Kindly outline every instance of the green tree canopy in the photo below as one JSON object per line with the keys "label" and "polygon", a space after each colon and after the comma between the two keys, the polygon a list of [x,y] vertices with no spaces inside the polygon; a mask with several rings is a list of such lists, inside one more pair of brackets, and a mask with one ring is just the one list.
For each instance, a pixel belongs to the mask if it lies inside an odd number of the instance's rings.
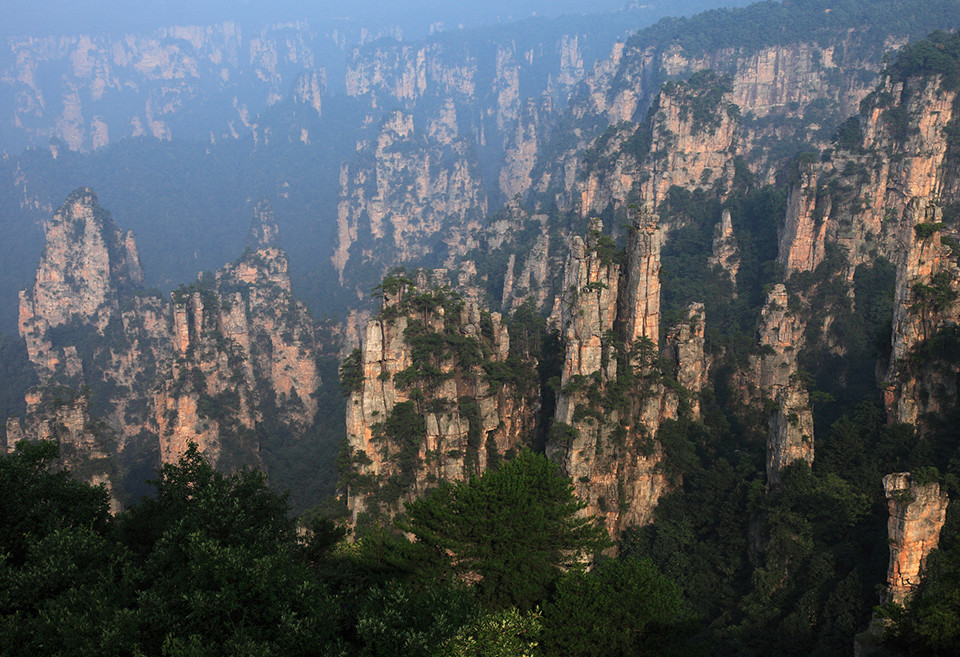
{"label": "green tree canopy", "polygon": [[621,559],[604,561],[591,572],[570,572],[560,580],[554,598],[544,606],[545,629],[542,646],[544,655],[598,657],[685,654],[683,637],[692,619],[683,602],[679,587],[661,574],[650,559]]}
{"label": "green tree canopy", "polygon": [[461,577],[478,577],[482,602],[497,608],[515,606],[528,610],[543,597],[564,566],[576,566],[584,555],[592,554],[610,544],[607,535],[594,519],[578,515],[585,505],[574,496],[572,484],[560,474],[558,467],[542,456],[525,451],[499,468],[465,482],[445,483],[425,497],[415,501],[407,507],[407,519],[400,527],[416,536],[419,543],[449,565]]}

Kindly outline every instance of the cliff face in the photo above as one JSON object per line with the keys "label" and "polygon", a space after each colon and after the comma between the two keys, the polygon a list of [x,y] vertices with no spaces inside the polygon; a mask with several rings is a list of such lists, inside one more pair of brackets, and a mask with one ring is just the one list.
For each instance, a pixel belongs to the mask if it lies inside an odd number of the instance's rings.
{"label": "cliff face", "polygon": [[27,411],[24,418],[8,418],[6,424],[8,453],[12,453],[20,440],[47,440],[57,442],[60,447],[60,454],[57,465],[68,469],[77,477],[95,485],[103,484],[111,497],[111,510],[115,512],[119,509],[114,492],[113,478],[117,470],[110,457],[116,448],[116,438],[102,423],[92,420],[90,414],[90,401],[87,395],[65,388],[49,388],[44,390],[32,390],[26,395]]}
{"label": "cliff face", "polygon": [[34,288],[20,294],[19,332],[25,340],[31,361],[38,365],[38,374],[44,383],[58,372],[71,376],[78,374],[80,367],[75,350],[55,347],[50,340],[49,331],[76,321],[94,326],[99,332],[105,330],[109,321],[118,311],[118,296],[143,281],[135,243],[131,233],[122,233],[98,204],[92,190],[82,188],[73,193],[44,227],[46,245],[38,269]]}
{"label": "cliff face", "polygon": [[[236,262],[196,285],[174,291],[172,305],[135,289],[141,278],[133,236],[117,230],[88,188],[73,193],[46,228],[47,244],[34,288],[21,294],[21,333],[42,385],[28,394],[28,417],[8,422],[11,446],[17,438],[57,438],[72,460],[108,464],[90,475],[102,479],[125,474],[118,464],[156,453],[162,462],[174,461],[193,440],[223,468],[259,462],[258,426],[264,422],[274,431],[297,438],[311,426],[317,407],[313,394],[319,386],[316,329],[304,306],[293,299],[285,254],[271,243],[278,233],[268,206],[258,206],[251,232],[251,248]],[[89,386],[98,404],[90,406],[88,394],[73,394],[70,406],[52,402],[78,386]],[[67,409],[70,421],[58,419]]]}
{"label": "cliff face", "polygon": [[[660,204],[671,185],[725,189],[733,179],[737,156],[762,181],[773,182],[782,162],[777,152],[780,142],[812,143],[826,149],[824,125],[836,125],[856,110],[875,84],[882,53],[860,47],[849,34],[836,34],[834,45],[805,43],[785,44],[746,52],[731,48],[693,55],[674,45],[661,49],[643,44],[639,39],[615,46],[609,58],[596,64],[572,99],[569,110],[575,127],[570,131],[576,139],[576,147],[546,147],[550,162],[540,162],[534,188],[540,191],[554,190],[561,208],[578,203],[582,213],[600,212],[612,203],[615,208],[640,200]],[[607,133],[595,141],[585,157],[578,153],[598,135],[594,125],[610,125]],[[600,156],[601,166],[594,166],[592,151]],[[665,82],[688,76],[687,82]]]}
{"label": "cliff face", "polygon": [[531,300],[540,311],[549,311],[554,300],[552,293],[554,275],[560,266],[558,251],[563,245],[551,237],[548,214],[528,214],[517,199],[513,199],[478,235],[478,244],[481,249],[490,254],[498,252],[509,253],[503,277],[503,285],[500,295],[501,307],[505,313],[514,311],[526,300]]}
{"label": "cliff face", "polygon": [[890,361],[881,365],[881,378],[885,379],[884,401],[891,421],[915,423],[927,412],[939,412],[956,399],[956,387],[952,382],[955,366],[936,358],[923,360],[920,345],[936,346],[934,338],[952,330],[960,317],[956,304],[958,269],[952,249],[941,242],[942,216],[938,206],[956,197],[956,184],[951,172],[947,126],[953,118],[956,93],[943,88],[939,77],[884,78],[875,93],[865,100],[860,115],[845,123],[835,154],[823,161],[802,163],[788,201],[786,218],[780,234],[779,260],[788,274],[813,271],[825,261],[832,247],[843,254],[842,276],[850,286],[856,268],[882,257],[898,266],[894,299]]}
{"label": "cliff face", "polygon": [[573,22],[562,22],[547,30],[533,31],[503,29],[499,33],[463,34],[463,39],[432,38],[420,43],[376,44],[355,49],[350,56],[345,77],[347,94],[363,104],[367,122],[379,122],[384,108],[399,107],[410,113],[431,137],[441,133],[468,137],[489,167],[485,169],[485,193],[508,200],[530,188],[532,173],[539,150],[558,109],[564,105],[572,89],[583,78],[586,68],[604,53],[624,27],[611,19],[608,25],[596,24],[589,32]]}
{"label": "cliff face", "polygon": [[400,511],[404,502],[419,496],[440,481],[462,480],[486,470],[506,455],[517,451],[532,434],[539,405],[535,362],[511,354],[509,336],[499,314],[482,312],[474,301],[461,298],[422,273],[416,281],[400,276],[390,276],[382,282],[382,309],[367,325],[362,344],[345,362],[340,379],[352,389],[347,406],[347,437],[352,463],[345,477],[347,502],[354,523],[364,526]]}
{"label": "cliff face", "polygon": [[[462,254],[471,248],[472,234],[476,232],[487,208],[472,149],[465,140],[454,140],[445,143],[427,136],[415,127],[412,115],[399,111],[389,113],[381,125],[376,141],[361,148],[357,161],[341,166],[338,212],[338,241],[332,260],[342,280],[349,261],[354,267],[372,267],[378,277],[386,269],[405,262]],[[437,235],[443,235],[442,243],[435,245]]]}
{"label": "cliff face", "polygon": [[915,198],[904,213],[903,237],[906,249],[898,266],[894,300],[894,309],[890,364],[886,379],[888,385],[883,396],[891,421],[914,423],[924,414],[941,412],[957,400],[954,364],[939,360],[935,347],[924,354],[924,345],[933,345],[939,336],[954,332],[960,318],[960,307],[957,303],[960,274],[951,248],[941,242],[942,214],[940,208]]}
{"label": "cliff face", "polygon": [[586,242],[576,236],[572,239],[561,299],[561,332],[565,354],[554,425],[546,455],[560,463],[565,473],[572,478],[577,495],[588,504],[584,512],[599,515],[614,538],[627,526],[649,524],[658,499],[669,483],[657,466],[663,456],[655,435],[663,419],[676,418],[681,411],[679,394],[662,382],[666,375],[690,385],[695,396],[704,381],[706,372],[702,336],[704,318],[702,306],[692,306],[687,322],[668,333],[668,371],[659,359],[659,258],[661,239],[657,216],[645,211],[634,218],[622,266],[616,251],[596,220]]}
{"label": "cliff face", "polygon": [[294,436],[302,435],[310,427],[317,409],[314,394],[321,384],[317,366],[317,332],[304,305],[293,298],[285,254],[272,243],[278,233],[269,207],[261,204],[256,210],[250,236],[255,245],[236,261],[216,272],[212,285],[178,290],[172,296],[172,336],[174,352],[168,377],[156,395],[156,419],[163,462],[176,460],[193,440],[225,468],[259,461],[259,437],[254,429],[266,419]]}
{"label": "cliff face", "polygon": [[888,536],[890,547],[890,557],[887,576],[887,600],[901,605],[916,588],[920,581],[920,570],[929,552],[938,546],[940,533],[945,521],[949,499],[937,483],[917,484],[909,473],[896,473],[884,476],[883,483],[889,507]]}
{"label": "cliff face", "polygon": [[762,310],[758,330],[759,355],[751,357],[749,366],[741,375],[740,385],[744,401],[768,400],[770,410],[767,425],[766,470],[768,486],[774,487],[780,484],[780,473],[787,466],[797,461],[814,462],[814,442],[813,417],[808,394],[798,375],[798,357],[805,344],[806,323],[800,313],[790,308],[790,298],[785,284],[776,284],[769,292]]}
{"label": "cliff face", "polygon": [[[17,101],[4,108],[3,143],[23,146],[56,137],[75,150],[96,149],[125,137],[146,135],[161,139],[178,137],[208,138],[235,137],[251,129],[257,113],[283,99],[297,75],[316,66],[320,54],[331,49],[322,35],[301,24],[274,25],[257,32],[244,32],[236,23],[228,22],[206,26],[173,26],[148,34],[128,34],[118,38],[104,34],[66,37],[17,37],[5,39],[5,55],[0,58],[0,87]],[[322,85],[309,85],[311,102],[319,110],[319,99],[324,93]],[[208,104],[231,109],[227,116],[197,110]],[[59,71],[59,76],[47,75],[49,70]]]}
{"label": "cliff face", "polygon": [[664,350],[675,372],[677,381],[683,389],[691,393],[688,403],[693,417],[699,417],[700,413],[699,392],[708,385],[708,375],[710,363],[704,352],[705,340],[705,322],[706,318],[704,304],[699,302],[689,305],[685,320],[666,331]]}
{"label": "cliff face", "polygon": [[696,75],[685,83],[664,86],[658,98],[657,110],[653,117],[650,153],[646,169],[650,177],[640,185],[642,199],[656,207],[664,200],[670,187],[675,185],[687,188],[718,186],[724,190],[732,181],[734,173],[733,156],[738,150],[738,120],[740,108],[728,100],[726,92],[731,82],[709,73]]}
{"label": "cliff face", "polygon": [[791,192],[787,215],[781,236],[779,258],[788,273],[813,270],[825,259],[825,245],[832,242],[844,248],[851,267],[873,260],[878,252],[897,264],[901,261],[914,224],[914,215],[906,213],[912,199],[939,199],[953,194],[947,161],[948,142],[945,128],[953,116],[955,92],[945,90],[937,78],[910,78],[899,83],[886,78],[864,104],[861,114],[845,124],[845,138],[829,161],[801,164],[798,179]]}

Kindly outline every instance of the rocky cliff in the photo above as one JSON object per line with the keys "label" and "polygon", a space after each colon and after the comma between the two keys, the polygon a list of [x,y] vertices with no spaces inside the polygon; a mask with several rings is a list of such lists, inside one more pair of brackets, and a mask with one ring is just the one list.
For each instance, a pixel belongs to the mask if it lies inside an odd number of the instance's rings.
{"label": "rocky cliff", "polygon": [[[314,393],[320,385],[316,328],[305,307],[293,298],[285,254],[273,243],[278,231],[268,205],[256,207],[249,248],[240,259],[194,285],[174,291],[171,303],[137,289],[141,277],[133,236],[119,231],[88,188],[73,193],[46,227],[47,244],[33,289],[21,293],[21,333],[42,386],[28,394],[28,417],[8,422],[8,447],[18,438],[59,438],[72,468],[82,460],[105,464],[101,479],[124,474],[121,464],[157,455],[161,462],[175,461],[193,440],[223,468],[258,462],[262,427],[296,440],[312,425],[317,408]],[[80,387],[88,392],[71,393],[69,406],[51,402]],[[67,410],[67,420],[57,420]]]}
{"label": "rocky cliff", "polygon": [[937,483],[918,484],[910,473],[895,473],[884,477],[883,484],[889,507],[888,536],[890,547],[890,557],[887,575],[886,601],[902,604],[920,582],[920,571],[929,552],[938,546],[941,529],[945,522],[948,498]]}
{"label": "rocky cliff", "polygon": [[84,188],[73,193],[44,226],[46,245],[38,268],[34,288],[20,293],[19,330],[26,343],[31,361],[38,365],[38,374],[44,383],[58,372],[71,376],[79,374],[82,364],[78,362],[75,348],[54,346],[50,339],[50,331],[74,322],[93,325],[97,331],[105,331],[110,320],[119,312],[119,299],[143,281],[135,242],[132,233],[122,233],[113,223],[108,213],[98,205],[92,190]]}
{"label": "rocky cliff", "polygon": [[947,159],[947,125],[954,115],[953,108],[956,92],[945,90],[937,77],[913,77],[897,80],[887,76],[864,103],[861,113],[848,121],[839,135],[835,154],[819,163],[809,161],[801,163],[797,180],[793,188],[781,240],[779,260],[788,272],[814,270],[824,260],[826,244],[833,243],[842,246],[852,267],[872,260],[878,252],[898,264],[910,240],[916,212],[906,213],[913,199],[940,199],[953,194]]}
{"label": "rocky cliff", "polygon": [[41,390],[32,390],[26,395],[27,411],[24,418],[7,418],[6,425],[7,453],[12,453],[20,440],[47,440],[57,442],[60,452],[57,465],[68,469],[77,477],[96,485],[102,484],[110,495],[112,511],[117,511],[120,507],[117,501],[114,480],[117,474],[117,468],[111,457],[116,454],[117,440],[112,431],[101,422],[91,419],[89,392],[77,392],[69,388],[52,386]]}
{"label": "rocky cliff", "polygon": [[486,313],[473,300],[464,300],[428,273],[409,278],[401,274],[389,275],[380,286],[382,304],[380,312],[367,324],[361,346],[345,360],[340,381],[350,389],[346,420],[350,465],[344,476],[347,503],[354,523],[364,528],[401,510],[404,502],[419,496],[440,481],[461,480],[482,472],[531,441],[539,402],[536,363],[511,352],[509,335],[498,313]]}
{"label": "rocky cliff", "polygon": [[[956,92],[946,89],[939,76],[905,76],[887,74],[874,92],[864,102],[859,115],[846,122],[837,137],[837,150],[828,158],[800,163],[780,235],[779,260],[788,274],[816,271],[832,252],[842,254],[842,265],[836,276],[851,288],[854,270],[881,257],[897,265],[897,276],[894,297],[889,363],[882,364],[881,380],[885,381],[884,399],[890,420],[915,423],[927,412],[939,412],[957,398],[956,386],[951,383],[956,364],[943,359],[936,338],[947,339],[957,323],[957,267],[953,249],[942,242],[941,233],[945,226],[939,206],[955,199],[958,189],[952,173],[948,125],[955,115]],[[941,356],[924,359],[924,348]]]}
{"label": "rocky cliff", "polygon": [[[737,158],[762,180],[773,182],[783,164],[783,143],[827,145],[832,128],[855,110],[877,81],[882,51],[856,45],[845,31],[815,43],[793,43],[755,49],[725,48],[709,52],[687,52],[677,44],[646,45],[642,32],[626,43],[615,46],[609,58],[597,63],[573,97],[569,110],[572,124],[565,138],[576,137],[574,148],[548,144],[542,148],[551,161],[538,163],[534,188],[542,191],[553,190],[562,208],[578,204],[584,214],[641,200],[659,205],[671,185],[724,189],[732,183]],[[594,125],[609,126],[608,133],[592,144],[598,133]],[[591,145],[583,155],[577,151]],[[598,156],[602,166],[594,166]]]}
{"label": "rocky cliff", "polygon": [[172,294],[172,327],[173,357],[169,363],[169,373],[156,394],[156,420],[162,461],[176,460],[190,441],[196,442],[225,468],[259,462],[260,425],[294,436],[302,436],[312,423],[317,409],[315,394],[321,383],[317,367],[317,331],[305,307],[293,297],[285,254],[274,243],[278,231],[268,204],[257,205],[251,231],[251,247],[235,262],[218,271],[211,282],[201,278],[198,285],[177,290]]}
{"label": "rocky cliff", "polygon": [[[598,515],[614,538],[627,526],[648,524],[658,500],[669,482],[658,466],[663,454],[655,436],[662,420],[676,418],[688,393],[695,396],[705,381],[706,367],[703,351],[703,324],[705,320],[702,305],[691,308],[686,322],[668,332],[667,361],[659,358],[659,262],[661,239],[657,216],[645,209],[634,217],[625,252],[619,252],[596,220],[586,240],[573,236],[561,297],[561,333],[565,355],[554,423],[546,455],[560,463],[565,473],[572,478],[577,495],[587,503],[586,512]],[[682,381],[692,388],[665,385],[667,380]],[[686,402],[686,409],[696,411],[699,405]]]}
{"label": "rocky cliff", "polygon": [[942,215],[939,207],[918,198],[911,202],[904,213],[902,232],[904,251],[898,265],[892,326],[890,366],[887,373],[884,399],[890,420],[914,424],[925,415],[941,413],[957,402],[956,365],[937,345],[955,339],[960,312],[957,302],[960,274],[953,249],[941,241]]}
{"label": "rocky cliff", "polygon": [[341,165],[339,201],[337,215],[337,245],[332,260],[343,281],[348,262],[354,269],[353,277],[365,282],[372,276],[377,279],[389,268],[406,262],[445,259],[449,256],[464,254],[469,248],[487,207],[473,150],[469,142],[461,139],[444,142],[427,135],[422,127],[415,128],[413,116],[401,111],[393,111],[382,121],[375,143],[362,145],[355,161]]}
{"label": "rocky cliff", "polygon": [[[35,145],[55,136],[74,150],[96,149],[125,137],[146,135],[161,139],[180,137],[221,139],[250,133],[258,113],[283,99],[297,76],[316,67],[323,56],[337,50],[324,34],[302,23],[273,25],[258,31],[244,31],[237,23],[225,22],[213,25],[171,26],[149,33],[114,36],[106,34],[80,34],[68,37],[7,37],[0,61],[0,89],[16,101],[5,107],[4,128],[0,133],[5,146]],[[318,109],[324,90],[322,85],[299,85],[298,94],[308,91],[311,105]],[[203,111],[203,107],[216,106],[227,113]]]}

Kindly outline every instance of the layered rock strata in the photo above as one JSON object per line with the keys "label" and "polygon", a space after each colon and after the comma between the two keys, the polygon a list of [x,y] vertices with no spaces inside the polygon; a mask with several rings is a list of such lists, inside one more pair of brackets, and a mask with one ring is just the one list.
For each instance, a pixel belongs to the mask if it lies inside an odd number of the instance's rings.
{"label": "layered rock strata", "polygon": [[956,332],[960,316],[960,305],[957,300],[960,289],[960,273],[952,249],[941,241],[942,213],[939,207],[921,199],[913,199],[904,213],[902,236],[904,251],[897,270],[892,327],[890,365],[887,373],[884,399],[890,421],[915,423],[928,413],[939,413],[957,401],[956,364],[940,358],[935,350],[925,354],[922,348]]}

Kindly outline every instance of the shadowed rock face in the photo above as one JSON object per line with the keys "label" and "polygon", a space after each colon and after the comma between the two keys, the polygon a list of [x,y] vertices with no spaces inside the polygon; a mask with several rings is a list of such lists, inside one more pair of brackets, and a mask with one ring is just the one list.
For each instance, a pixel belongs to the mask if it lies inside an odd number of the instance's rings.
{"label": "shadowed rock face", "polygon": [[920,583],[920,571],[929,552],[938,546],[940,533],[945,521],[949,499],[937,483],[919,484],[913,481],[910,473],[894,473],[884,477],[883,484],[889,507],[888,536],[890,547],[890,557],[887,575],[887,600],[901,605]]}
{"label": "shadowed rock face", "polygon": [[143,279],[133,233],[123,233],[115,226],[108,213],[100,207],[92,190],[83,187],[75,191],[44,225],[46,243],[38,268],[34,287],[20,294],[19,332],[26,342],[29,356],[38,368],[38,374],[45,383],[59,369],[76,370],[77,364],[61,350],[56,350],[47,338],[49,330],[77,320],[94,325],[100,331],[105,329],[110,318],[117,313],[119,297],[141,283]]}

